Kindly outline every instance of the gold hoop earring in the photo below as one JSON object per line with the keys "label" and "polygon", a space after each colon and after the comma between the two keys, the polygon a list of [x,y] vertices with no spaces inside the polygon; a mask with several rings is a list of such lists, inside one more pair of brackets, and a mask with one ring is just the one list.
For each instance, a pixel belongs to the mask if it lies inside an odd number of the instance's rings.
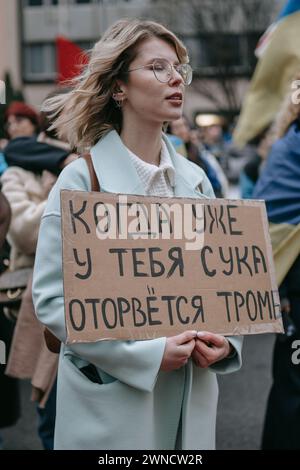
{"label": "gold hoop earring", "polygon": [[116,99],[117,93],[114,93],[112,96],[112,97],[114,100],[117,108],[121,108],[122,106],[123,99],[119,99],[118,101],[117,97]]}
{"label": "gold hoop earring", "polygon": [[115,101],[117,108],[120,108],[118,109],[122,108],[123,100],[122,99],[120,100],[115,100]]}

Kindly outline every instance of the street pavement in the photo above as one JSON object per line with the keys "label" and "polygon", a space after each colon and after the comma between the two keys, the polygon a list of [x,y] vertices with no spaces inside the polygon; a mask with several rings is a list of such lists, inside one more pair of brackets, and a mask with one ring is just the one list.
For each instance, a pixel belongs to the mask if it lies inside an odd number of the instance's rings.
{"label": "street pavement", "polygon": [[243,365],[239,372],[218,377],[220,393],[217,420],[217,449],[259,449],[266,405],[271,384],[271,372],[273,345],[275,336],[271,334],[263,334],[259,335],[246,336],[244,340],[243,351]]}
{"label": "street pavement", "polygon": [[[239,372],[225,376],[219,376],[219,385],[220,391],[217,424],[217,449],[259,449],[265,408],[271,381],[271,360],[274,335],[264,335],[245,336],[243,352],[243,367]],[[16,426],[7,429],[2,432],[4,439],[4,445],[6,449],[42,449],[36,431],[37,416],[34,404],[30,402],[30,384],[25,380],[21,384],[22,398],[22,416]]]}

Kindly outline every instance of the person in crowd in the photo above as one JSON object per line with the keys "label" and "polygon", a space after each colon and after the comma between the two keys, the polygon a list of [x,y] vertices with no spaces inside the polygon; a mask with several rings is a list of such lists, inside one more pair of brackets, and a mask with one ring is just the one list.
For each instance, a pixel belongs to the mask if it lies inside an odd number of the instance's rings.
{"label": "person in crowd", "polygon": [[[180,335],[141,341],[104,341],[66,344],[66,331],[63,288],[60,190],[65,189],[91,191],[91,184],[89,171],[85,158],[79,158],[63,171],[51,192],[41,225],[34,271],[33,294],[36,312],[40,320],[62,342],[59,362],[55,440],[55,449],[192,449],[213,448],[215,444],[215,423],[218,391],[215,372],[225,373],[237,370],[240,366],[241,337],[223,337],[209,332],[186,331]],[[192,74],[185,46],[172,32],[156,22],[127,19],[118,21],[109,28],[94,47],[87,68],[75,83],[75,87],[69,94],[48,100],[45,105],[46,112],[59,111],[53,126],[81,153],[89,149],[101,190],[116,193],[164,196],[214,197],[208,178],[199,167],[176,153],[162,130],[165,123],[181,118],[185,88],[191,82]]]}
{"label": "person in crowd", "polygon": [[187,158],[187,152],[185,144],[183,140],[179,137],[174,134],[171,134],[170,126],[168,126],[167,133],[168,138],[174,147],[177,153],[181,154],[183,157]]}
{"label": "person in crowd", "polygon": [[[36,135],[39,126],[38,115],[32,107],[22,102],[14,101],[16,102],[11,103],[5,114],[4,129],[8,138],[0,139],[0,177],[4,172],[8,166],[4,152],[9,142],[9,138],[13,142],[26,140],[31,137]],[[22,146],[18,147],[23,151],[22,150]]]}
{"label": "person in crowd", "polygon": [[20,137],[30,137],[38,132],[39,126],[39,120],[37,112],[32,107],[25,103],[17,101],[13,101],[9,106],[5,113],[5,118],[4,127],[10,139],[14,139]]}
{"label": "person in crowd", "polygon": [[[201,151],[199,142],[195,143],[195,138],[193,138],[192,130],[190,125],[186,117],[182,116],[180,119],[170,122],[169,127],[169,133],[178,137],[183,141],[186,149],[187,158],[203,169],[207,176],[213,188],[216,197],[223,197],[222,186],[215,170],[211,164],[208,160],[206,156],[206,151],[203,147],[202,151]],[[179,154],[181,152],[178,150]]]}
{"label": "person in crowd", "polygon": [[225,145],[224,138],[223,130],[224,120],[221,116],[214,114],[206,114],[197,116],[197,124],[200,130],[200,135],[201,141],[206,149],[216,157],[221,163],[224,156]]}
{"label": "person in crowd", "polygon": [[[64,143],[54,139],[48,135],[49,124],[45,116],[40,117],[29,105],[21,102],[14,102],[8,108],[5,115],[7,133],[10,140],[4,149],[4,153],[8,167],[2,176],[3,190],[11,206],[12,218],[8,236],[11,246],[10,267],[12,271],[22,268],[33,266],[40,222],[42,214],[45,208],[48,195],[58,175],[64,166],[74,157],[69,146]],[[38,433],[45,449],[52,449],[54,432],[57,364],[58,358],[47,349],[42,325],[37,321],[32,301],[32,280],[30,279],[22,299],[21,307],[16,311],[9,311],[17,320],[6,372],[9,376],[21,379],[30,378],[32,385],[32,397],[38,404],[37,409],[39,417]]]}
{"label": "person in crowd", "polygon": [[[5,116],[5,127],[9,140],[1,142],[6,165],[13,167],[19,167],[25,170],[32,171],[36,174],[42,174],[45,170],[56,176],[57,176],[63,167],[71,161],[74,157],[68,144],[62,141],[58,140],[53,132],[49,130],[48,119],[43,113],[39,116],[33,108],[27,104],[22,102],[13,102],[6,111]],[[64,89],[52,92],[56,94],[64,92]]]}
{"label": "person in crowd", "polygon": [[[5,113],[4,128],[9,139],[17,139],[22,136],[31,137],[38,131],[38,115],[33,108],[20,102],[13,102]],[[16,378],[5,375],[5,365],[1,365],[1,396],[5,397],[2,401],[2,406],[0,422],[3,427],[15,424],[20,415],[20,407],[18,381]],[[0,316],[0,333],[5,336],[7,346],[7,357],[9,357],[14,330],[14,322],[10,321],[4,313],[7,310],[1,309]],[[9,141],[6,139],[1,139],[0,144],[0,174],[4,174],[8,167],[5,157],[5,149]],[[7,263],[11,255],[11,249],[7,243],[1,253],[1,272],[8,268]],[[3,192],[6,196],[6,189],[4,186]],[[10,211],[12,216],[13,210]],[[9,203],[11,202],[8,196]]]}
{"label": "person in crowd", "polygon": [[272,147],[253,193],[253,198],[265,199],[270,228],[277,280],[280,286],[279,291],[280,295],[285,334],[277,335],[273,355],[273,382],[268,400],[262,440],[262,449],[300,449],[299,429],[300,419],[300,371],[299,364],[293,360],[294,344],[298,345],[300,337],[300,185],[300,104],[293,103],[290,94],[283,105],[274,126],[276,140]]}
{"label": "person in crowd", "polygon": [[7,164],[5,160],[3,152],[3,148],[6,146],[7,142],[7,140],[5,139],[0,139],[0,177],[6,169],[7,168]]}
{"label": "person in crowd", "polygon": [[241,196],[244,199],[251,199],[252,197],[255,186],[258,180],[261,168],[268,154],[273,141],[273,134],[269,126],[260,133],[260,134],[253,139],[247,144],[247,148],[248,158],[240,174],[239,181]]}
{"label": "person in crowd", "polygon": [[[1,392],[0,411],[0,431],[3,428],[14,425],[20,416],[20,401],[18,383],[16,379],[10,378],[5,375],[5,369],[6,365],[1,362],[0,365],[0,388]],[[9,248],[6,241],[6,237],[11,218],[11,212],[9,204],[1,189],[1,183],[0,185],[0,274],[7,269],[6,261],[7,261],[9,254]],[[8,356],[10,350],[11,340],[13,332],[13,325],[4,315],[2,305],[0,308],[0,340],[4,342],[5,346],[5,355]],[[4,449],[4,440],[0,432],[0,449]]]}
{"label": "person in crowd", "polygon": [[206,149],[201,140],[201,135],[200,131],[198,127],[193,127],[190,132],[191,136],[191,142],[198,147],[201,156],[210,166],[215,173],[218,180],[221,186],[221,196],[225,198],[228,197],[229,191],[229,185],[228,180],[224,171],[218,160],[213,153]]}
{"label": "person in crowd", "polygon": [[6,198],[2,192],[2,187],[0,184],[0,250],[3,247],[8,229],[9,227],[11,216],[11,212],[9,204]]}

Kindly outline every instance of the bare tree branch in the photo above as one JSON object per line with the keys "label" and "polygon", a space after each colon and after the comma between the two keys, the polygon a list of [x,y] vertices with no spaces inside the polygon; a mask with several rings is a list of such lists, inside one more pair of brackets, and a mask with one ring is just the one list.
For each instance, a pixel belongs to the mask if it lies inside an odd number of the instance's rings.
{"label": "bare tree branch", "polygon": [[[274,0],[155,0],[155,7],[152,11],[151,16],[156,10],[156,20],[162,20],[185,41],[192,41],[195,46],[194,55],[194,62],[196,62],[195,79],[193,83],[193,89],[213,103],[218,109],[226,109],[231,112],[239,109],[241,105],[236,83],[237,79],[235,75],[236,71],[251,73],[251,68],[254,64],[255,60],[250,61],[251,48],[255,46],[248,41],[255,39],[255,34],[260,35],[272,22],[274,15]],[[213,70],[213,88],[205,77]],[[201,64],[205,57],[208,63]],[[162,18],[162,14],[166,15]]]}

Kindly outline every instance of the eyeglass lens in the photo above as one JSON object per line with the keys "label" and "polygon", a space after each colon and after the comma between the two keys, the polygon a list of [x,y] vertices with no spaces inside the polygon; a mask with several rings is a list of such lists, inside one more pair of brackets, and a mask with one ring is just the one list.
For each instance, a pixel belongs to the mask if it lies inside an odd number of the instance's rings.
{"label": "eyeglass lens", "polygon": [[[163,60],[156,60],[153,64],[153,70],[156,77],[158,81],[163,82],[168,82],[173,74],[172,66],[169,62],[162,59]],[[189,85],[192,80],[192,69],[189,64],[181,64],[174,66],[174,67],[181,76],[185,85]]]}

